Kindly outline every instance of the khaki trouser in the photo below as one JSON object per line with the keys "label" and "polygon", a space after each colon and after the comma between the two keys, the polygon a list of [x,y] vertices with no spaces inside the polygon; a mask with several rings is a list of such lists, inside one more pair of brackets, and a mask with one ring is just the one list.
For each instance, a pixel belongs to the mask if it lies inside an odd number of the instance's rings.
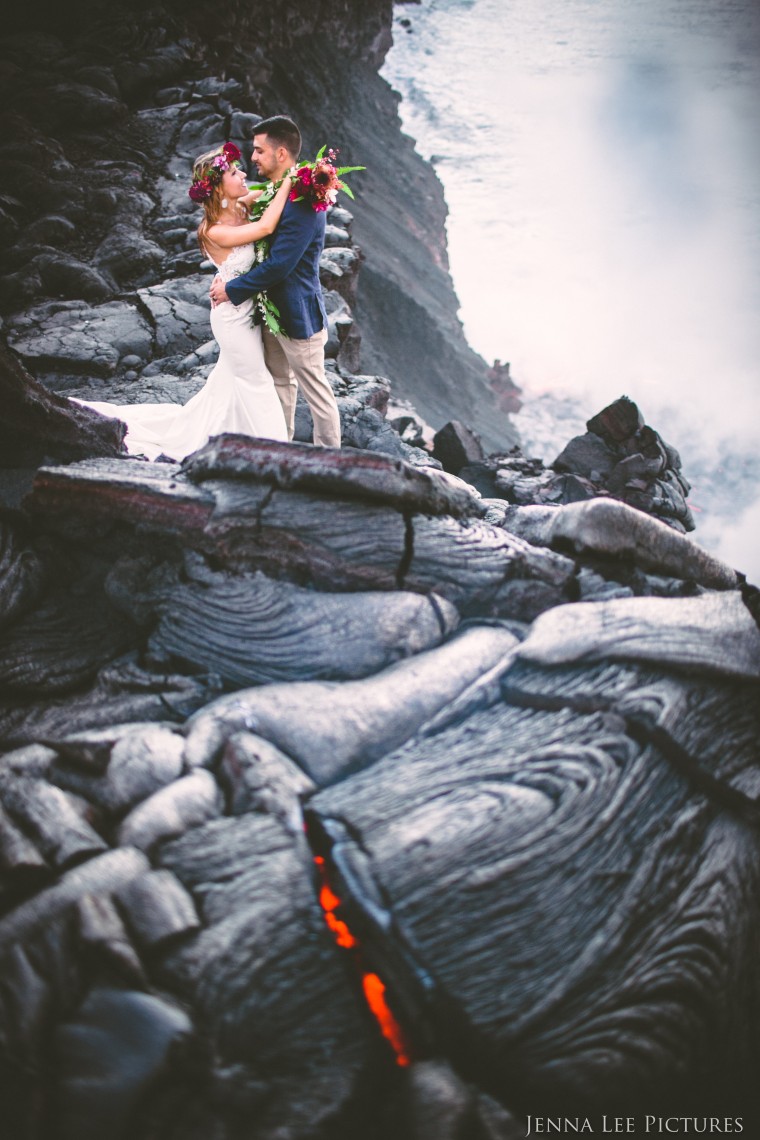
{"label": "khaki trouser", "polygon": [[308,339],[295,339],[274,336],[265,326],[262,331],[266,364],[272,374],[278,396],[282,405],[288,430],[288,438],[293,439],[297,393],[299,385],[311,409],[314,427],[314,444],[340,448],[341,439],[340,418],[334,394],[325,374],[324,361],[324,346],[328,334],[324,328]]}

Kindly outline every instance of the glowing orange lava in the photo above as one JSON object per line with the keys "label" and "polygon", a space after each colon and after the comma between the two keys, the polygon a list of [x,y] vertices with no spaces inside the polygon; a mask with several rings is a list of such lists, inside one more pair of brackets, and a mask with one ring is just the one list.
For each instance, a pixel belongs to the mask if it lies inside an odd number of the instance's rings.
{"label": "glowing orange lava", "polygon": [[[385,998],[386,987],[376,973],[361,970],[362,988],[368,1005],[383,1035],[393,1048],[398,1066],[407,1066],[410,1062],[409,1052],[400,1026],[390,1009]],[[335,912],[342,902],[328,883],[325,862],[323,856],[315,856],[315,862],[319,870],[321,882],[319,899],[327,926],[333,934],[337,945],[347,949],[359,950],[359,943],[345,922],[337,917]]]}
{"label": "glowing orange lava", "polygon": [[364,973],[362,979],[363,988],[366,1000],[380,1027],[382,1033],[393,1047],[398,1065],[407,1066],[410,1060],[400,1026],[390,1010],[385,999],[385,986],[377,974],[373,973]]}
{"label": "glowing orange lava", "polygon": [[357,941],[352,934],[349,928],[345,922],[337,918],[332,910],[325,906],[323,896],[326,892],[323,890],[320,895],[320,901],[324,911],[325,921],[332,932],[338,945],[344,948],[351,948],[358,945]]}

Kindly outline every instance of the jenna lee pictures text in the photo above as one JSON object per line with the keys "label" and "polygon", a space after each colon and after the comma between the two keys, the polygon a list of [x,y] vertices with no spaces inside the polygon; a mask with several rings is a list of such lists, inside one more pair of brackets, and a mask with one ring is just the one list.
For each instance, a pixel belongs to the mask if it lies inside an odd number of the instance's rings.
{"label": "jenna lee pictures text", "polygon": [[710,1117],[662,1116],[648,1114],[641,1116],[624,1116],[602,1115],[598,1118],[584,1117],[526,1116],[526,1137],[551,1134],[578,1135],[602,1134],[613,1135],[703,1135],[738,1134],[744,1132],[743,1117]]}

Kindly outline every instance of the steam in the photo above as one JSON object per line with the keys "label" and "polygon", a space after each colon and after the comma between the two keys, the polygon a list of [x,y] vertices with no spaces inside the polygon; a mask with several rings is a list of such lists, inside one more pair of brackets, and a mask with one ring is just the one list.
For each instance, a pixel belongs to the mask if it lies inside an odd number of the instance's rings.
{"label": "steam", "polygon": [[[592,7],[569,0],[516,0],[506,8],[497,0],[475,0],[475,4],[423,0],[420,10],[402,5],[414,27],[389,57],[389,79],[407,97],[402,105],[405,127],[436,165],[449,202],[449,255],[469,343],[487,359],[510,360],[514,379],[530,393],[573,394],[587,416],[623,393],[637,401],[647,420],[681,451],[686,475],[706,480],[727,450],[760,453],[760,321],[760,147],[755,114],[760,85],[760,9],[741,0],[641,3],[612,0]],[[757,511],[748,507],[760,489],[744,485],[724,535],[707,517],[700,520],[697,538],[725,548],[734,541],[760,580]],[[745,523],[734,517],[746,507]]]}
{"label": "steam", "polygon": [[[512,73],[492,76],[494,104],[509,108],[515,136],[505,150],[519,155],[519,168],[510,170],[507,187],[496,186],[481,167],[465,185],[440,164],[451,212],[449,234],[451,262],[469,340],[487,358],[511,359],[515,378],[533,388],[570,389],[598,404],[625,391],[640,403],[651,420],[665,407],[681,408],[687,433],[709,422],[711,435],[732,434],[745,446],[758,442],[757,398],[759,241],[740,205],[752,174],[757,193],[757,151],[748,149],[734,118],[732,105],[717,91],[693,93],[683,63],[640,57],[582,77]],[[463,219],[473,213],[485,222],[475,229]]]}

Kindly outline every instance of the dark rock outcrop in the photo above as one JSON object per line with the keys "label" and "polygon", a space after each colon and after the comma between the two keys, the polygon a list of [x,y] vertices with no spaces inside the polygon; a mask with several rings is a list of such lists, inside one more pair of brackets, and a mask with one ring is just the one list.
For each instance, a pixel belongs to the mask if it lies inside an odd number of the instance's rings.
{"label": "dark rock outcrop", "polygon": [[471,431],[458,421],[448,421],[434,436],[433,456],[441,462],[444,469],[456,475],[460,474],[463,468],[479,463],[485,458],[479,438]]}
{"label": "dark rock outcrop", "polygon": [[[124,424],[98,416],[52,393],[35,380],[14,356],[0,346],[0,397],[4,411],[0,423],[0,465],[4,478],[9,469],[29,470],[49,459],[68,461],[91,456],[114,456],[119,454],[125,432]],[[4,494],[1,500],[10,506]]]}
{"label": "dark rock outcrop", "polygon": [[691,487],[682,473],[681,461],[676,449],[663,441],[657,432],[645,424],[643,416],[635,404],[626,397],[621,397],[589,420],[586,435],[573,438],[553,463],[553,469],[561,473],[569,472],[588,482],[596,493],[601,489],[613,497],[665,520],[676,529],[686,531],[694,530],[694,521],[685,500]]}
{"label": "dark rock outcrop", "polygon": [[588,421],[588,432],[572,438],[548,469],[541,460],[524,456],[517,448],[507,455],[473,456],[459,470],[485,497],[502,497],[513,505],[542,504],[553,506],[585,502],[601,498],[614,498],[660,520],[683,534],[694,529],[694,523],[687,501],[690,485],[682,471],[680,456],[674,447],[664,442],[657,432],[645,424],[642,413],[631,400],[623,395]]}
{"label": "dark rock outcrop", "polygon": [[[340,148],[342,162],[367,164],[368,172],[355,178],[355,242],[351,241],[351,214],[334,210],[321,271],[331,320],[328,353],[341,371],[385,374],[435,422],[457,415],[480,431],[490,448],[514,444],[517,434],[487,385],[485,363],[465,344],[446,261],[443,193],[434,174],[401,133],[394,94],[376,72],[390,44],[391,3],[377,0],[356,10],[339,0],[325,0],[276,12],[261,0],[231,6],[213,22],[204,3],[167,1],[161,5],[77,1],[66,13],[47,5],[44,33],[25,9],[15,10],[2,52],[4,196],[0,218],[5,270],[0,279],[0,306],[9,316],[8,341],[40,378],[55,390],[72,390],[99,378],[134,380],[154,372],[187,376],[194,366],[186,359],[208,335],[193,292],[205,293],[194,232],[198,214],[186,194],[190,165],[196,154],[229,136],[247,153],[255,120],[276,110],[292,114],[303,127],[307,154],[326,142]],[[363,359],[352,313],[355,309],[362,319]],[[357,289],[357,269],[362,255],[369,258]]]}

